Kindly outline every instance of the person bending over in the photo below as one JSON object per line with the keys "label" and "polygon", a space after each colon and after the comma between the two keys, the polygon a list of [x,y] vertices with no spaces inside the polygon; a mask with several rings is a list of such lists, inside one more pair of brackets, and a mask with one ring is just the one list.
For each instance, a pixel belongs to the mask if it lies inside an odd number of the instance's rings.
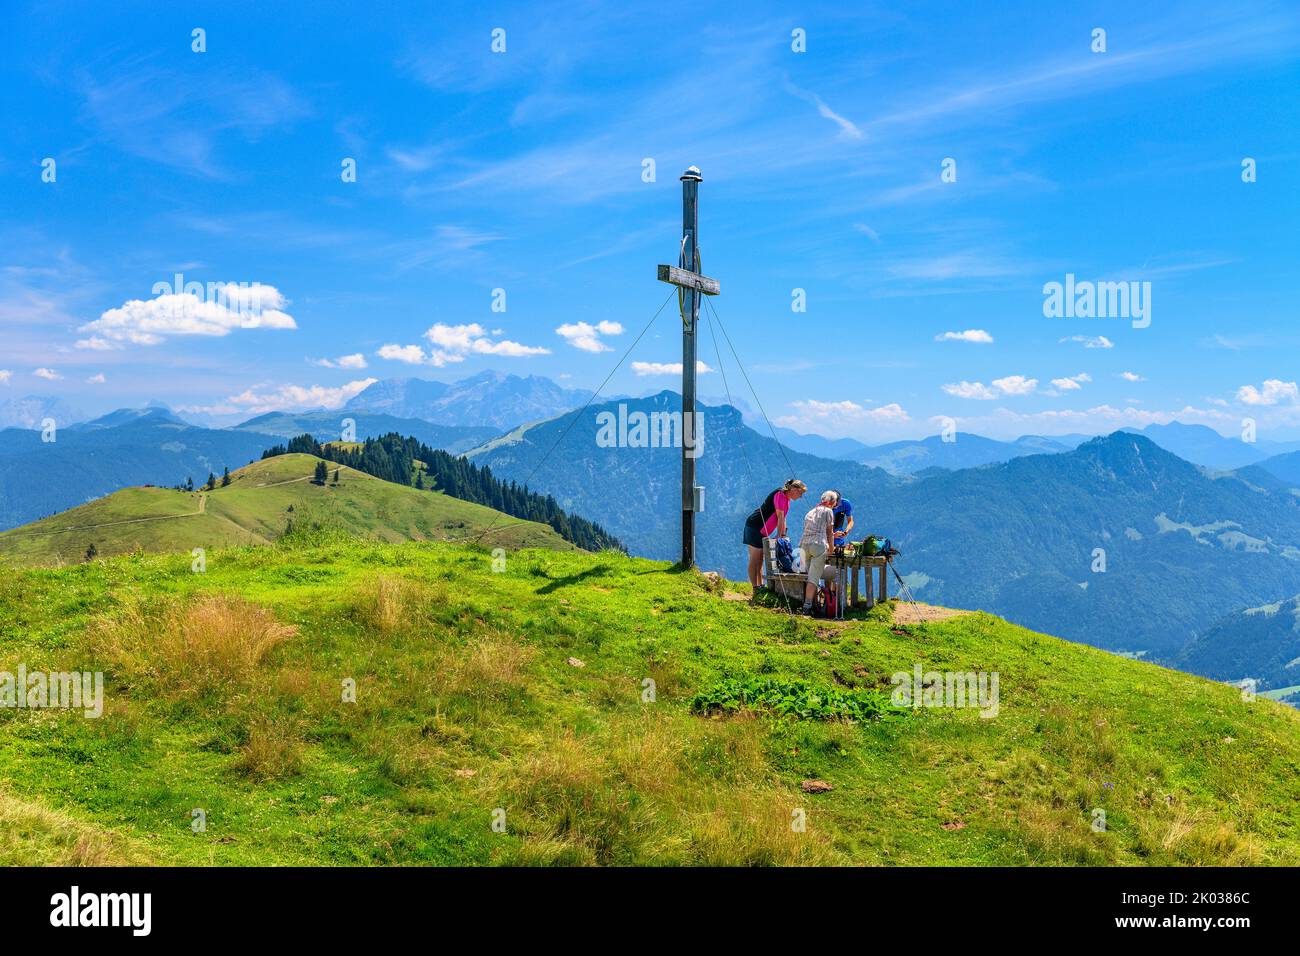
{"label": "person bending over", "polygon": [[775,531],[782,538],[787,537],[787,515],[791,502],[799,499],[807,490],[805,483],[798,479],[789,479],[781,487],[769,493],[759,507],[747,517],[742,540],[748,549],[748,577],[755,596],[761,585],[761,575],[763,556],[763,539]]}
{"label": "person bending over", "polygon": [[805,518],[800,547],[804,554],[807,565],[807,580],[802,611],[808,613],[825,568],[827,557],[834,544],[833,534],[834,520],[833,508],[838,502],[838,492],[826,491],[821,496],[819,504],[808,512]]}

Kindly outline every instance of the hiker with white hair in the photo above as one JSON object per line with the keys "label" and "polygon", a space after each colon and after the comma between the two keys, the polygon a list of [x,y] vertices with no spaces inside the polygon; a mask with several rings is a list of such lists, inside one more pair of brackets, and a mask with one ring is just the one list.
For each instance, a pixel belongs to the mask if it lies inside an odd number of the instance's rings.
{"label": "hiker with white hair", "polygon": [[835,518],[833,510],[839,501],[839,494],[834,491],[825,491],[820,497],[819,504],[808,512],[805,518],[803,531],[799,546],[805,557],[807,568],[807,580],[802,612],[809,613],[824,571],[828,555],[834,547],[833,533]]}

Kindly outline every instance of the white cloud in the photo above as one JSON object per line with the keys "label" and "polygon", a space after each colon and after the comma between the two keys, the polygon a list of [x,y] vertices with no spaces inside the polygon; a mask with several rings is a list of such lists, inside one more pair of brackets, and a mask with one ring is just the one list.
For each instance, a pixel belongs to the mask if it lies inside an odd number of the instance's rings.
{"label": "white cloud", "polygon": [[453,325],[437,323],[423,334],[434,347],[427,353],[420,345],[385,344],[376,353],[377,357],[409,364],[426,364],[439,367],[464,361],[469,354],[521,357],[549,354],[550,350],[540,346],[529,346],[510,340],[491,341],[484,328],[476,323]]}
{"label": "white cloud", "polygon": [[609,336],[621,335],[624,330],[620,323],[603,320],[595,325],[584,322],[567,323],[555,329],[556,334],[567,340],[570,345],[580,350],[597,353],[611,350],[610,346],[600,339],[602,335]]}
{"label": "white cloud", "polygon": [[1133,383],[1146,381],[1145,377],[1130,371],[1126,371],[1119,373],[1119,376],[1126,381]]}
{"label": "white cloud", "polygon": [[980,382],[971,382],[965,381],[943,385],[942,390],[950,395],[964,399],[983,400],[992,400],[1006,396],[1021,396],[1030,394],[1038,388],[1038,380],[1019,375],[1013,375],[992,381],[992,388]]}
{"label": "white cloud", "polygon": [[385,344],[376,352],[377,356],[386,360],[403,362],[409,364],[425,364],[427,359],[423,349],[417,345],[399,346],[395,344]]}
{"label": "white cloud", "polygon": [[[637,376],[674,375],[681,375],[683,370],[683,363],[656,363],[635,361],[631,363],[631,368]],[[712,373],[714,370],[702,361],[697,360],[697,374]]]}
{"label": "white cloud", "polygon": [[323,408],[336,409],[378,380],[373,377],[350,382],[343,386],[329,387],[316,385],[302,386],[288,384],[273,386],[265,384],[255,385],[214,405],[179,407],[178,411],[225,415],[239,413],[258,415],[273,411],[288,411]]}
{"label": "white cloud", "polygon": [[820,428],[840,433],[860,425],[888,426],[902,424],[910,421],[910,417],[903,407],[897,403],[871,408],[849,400],[835,401],[808,400],[795,400],[788,405],[798,413],[778,417],[775,423],[785,427],[809,429]]}
{"label": "white cloud", "polygon": [[78,331],[93,334],[76,342],[76,348],[98,350],[123,347],[128,344],[157,345],[172,335],[224,336],[237,329],[296,329],[296,321],[283,311],[288,301],[275,287],[261,284],[243,285],[225,283],[210,284],[204,298],[192,292],[164,293],[148,301],[129,300],[120,307],[106,311],[98,319],[80,326]]}
{"label": "white cloud", "polygon": [[1038,380],[1019,375],[1014,375],[994,380],[991,384],[1006,395],[1015,396],[1027,395],[1035,391],[1038,385]]}
{"label": "white cloud", "polygon": [[1053,379],[1051,380],[1051,384],[1056,388],[1062,391],[1071,391],[1081,389],[1083,384],[1093,381],[1087,373],[1080,373],[1075,376]]}
{"label": "white cloud", "polygon": [[59,380],[63,377],[51,368],[42,367],[34,370],[32,374],[36,377],[51,381]]}
{"label": "white cloud", "polygon": [[1237,393],[1237,400],[1244,404],[1258,406],[1270,406],[1282,404],[1300,404],[1300,390],[1295,382],[1286,382],[1275,379],[1264,381],[1261,390],[1252,385],[1241,386]]}
{"label": "white cloud", "polygon": [[13,374],[11,370],[0,370],[0,384],[8,384]]}
{"label": "white cloud", "polygon": [[1077,343],[1088,349],[1110,349],[1114,347],[1113,342],[1104,336],[1092,336],[1077,335],[1060,339],[1060,343]]}
{"label": "white cloud", "polygon": [[784,416],[785,420],[829,419],[869,421],[910,421],[909,416],[902,406],[895,402],[873,408],[869,408],[847,400],[840,402],[820,402],[814,398],[802,398],[795,402],[790,402],[790,406],[802,412],[801,416]]}
{"label": "white cloud", "polygon": [[356,353],[332,359],[326,358],[312,361],[314,365],[321,367],[335,369],[364,369],[368,367],[365,357],[362,353]]}
{"label": "white cloud", "polygon": [[958,383],[943,384],[942,390],[950,395],[964,399],[987,400],[993,400],[999,397],[998,392],[979,382],[962,381]]}
{"label": "white cloud", "polygon": [[97,336],[91,336],[87,338],[79,340],[75,343],[76,348],[80,349],[97,350],[101,351],[110,350],[117,346],[107,340]]}
{"label": "white cloud", "polygon": [[87,378],[86,381],[89,384],[104,384],[106,381],[106,376],[102,373],[98,373]]}
{"label": "white cloud", "polygon": [[979,344],[991,344],[995,341],[989,333],[981,329],[971,329],[960,332],[949,331],[935,337],[935,341],[958,341]]}
{"label": "white cloud", "polygon": [[550,354],[550,349],[538,346],[527,346],[511,340],[504,340],[497,342],[492,342],[485,338],[475,340],[472,344],[473,351],[478,354],[498,355],[509,357],[525,357]]}
{"label": "white cloud", "polygon": [[856,231],[870,238],[874,243],[880,243],[881,239],[877,231],[869,225],[862,223],[854,223],[852,228]]}

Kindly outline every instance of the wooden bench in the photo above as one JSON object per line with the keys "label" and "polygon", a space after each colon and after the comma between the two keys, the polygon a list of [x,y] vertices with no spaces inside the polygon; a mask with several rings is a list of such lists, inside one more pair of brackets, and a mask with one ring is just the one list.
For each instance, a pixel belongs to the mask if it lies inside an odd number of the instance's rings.
{"label": "wooden bench", "polygon": [[[885,601],[888,597],[887,577],[888,567],[885,557],[859,553],[851,558],[828,558],[824,580],[833,581],[846,574],[848,583],[848,595],[847,608],[871,608],[877,600]],[[763,537],[763,570],[767,586],[779,594],[802,602],[808,575],[778,571],[775,554],[775,538]],[[878,589],[873,585],[878,572]],[[862,583],[859,588],[859,577]]]}
{"label": "wooden bench", "polygon": [[768,587],[780,595],[802,603],[808,575],[780,571],[776,562],[775,545],[775,538],[764,536],[763,541],[763,576]]}

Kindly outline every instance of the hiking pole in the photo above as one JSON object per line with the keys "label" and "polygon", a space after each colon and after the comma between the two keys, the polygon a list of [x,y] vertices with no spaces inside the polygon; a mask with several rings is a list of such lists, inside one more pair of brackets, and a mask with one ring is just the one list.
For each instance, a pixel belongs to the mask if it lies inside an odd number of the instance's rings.
{"label": "hiking pole", "polygon": [[915,599],[910,589],[895,567],[892,555],[886,557],[886,561],[887,565],[900,585],[901,592],[914,607],[918,607],[918,603]]}

